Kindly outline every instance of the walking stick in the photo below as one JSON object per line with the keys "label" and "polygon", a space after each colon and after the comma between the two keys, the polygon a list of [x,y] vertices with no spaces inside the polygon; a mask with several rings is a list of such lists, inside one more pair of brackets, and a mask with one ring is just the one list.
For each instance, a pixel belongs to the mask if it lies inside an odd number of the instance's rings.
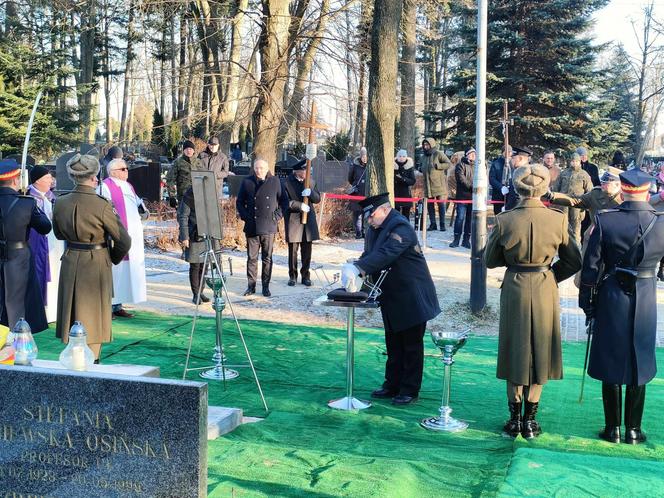
{"label": "walking stick", "polygon": [[582,375],[582,380],[579,399],[579,404],[583,403],[583,398],[585,382],[587,366],[589,357],[589,353],[591,341],[593,324],[594,324],[594,318],[588,321],[586,329],[587,336],[587,340],[585,356],[584,365]]}

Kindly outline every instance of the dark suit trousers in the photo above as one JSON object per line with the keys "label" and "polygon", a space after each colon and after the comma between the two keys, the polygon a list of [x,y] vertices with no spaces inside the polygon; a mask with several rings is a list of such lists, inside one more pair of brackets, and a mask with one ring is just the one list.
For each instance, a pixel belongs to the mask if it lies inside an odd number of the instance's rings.
{"label": "dark suit trousers", "polygon": [[388,357],[386,363],[384,388],[399,394],[413,396],[418,395],[421,385],[423,372],[424,350],[423,338],[426,328],[426,322],[397,332],[385,330],[385,339]]}
{"label": "dark suit trousers", "polygon": [[[189,272],[189,277],[190,285],[193,295],[197,297],[199,290],[202,276],[204,268],[204,264],[202,263],[190,263]],[[202,290],[203,292],[205,289],[205,285]]]}
{"label": "dark suit trousers", "polygon": [[302,279],[310,279],[310,268],[312,252],[312,241],[302,241],[304,242],[297,243],[297,242],[288,244],[288,254],[289,278],[297,281],[298,269],[298,248],[301,248],[301,257],[302,261],[301,272]]}
{"label": "dark suit trousers", "polygon": [[259,248],[261,253],[262,267],[261,281],[263,288],[268,288],[271,279],[272,267],[272,256],[275,234],[267,234],[265,235],[259,235],[251,237],[247,235],[247,278],[249,287],[255,287],[257,279],[258,259]]}

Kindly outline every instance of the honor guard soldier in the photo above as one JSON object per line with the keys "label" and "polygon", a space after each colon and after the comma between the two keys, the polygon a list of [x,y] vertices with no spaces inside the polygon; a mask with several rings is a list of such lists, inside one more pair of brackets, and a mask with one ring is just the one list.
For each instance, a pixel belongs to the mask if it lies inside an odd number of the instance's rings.
{"label": "honor guard soldier", "polygon": [[79,320],[88,332],[88,344],[95,354],[95,361],[98,362],[102,344],[113,340],[111,332],[113,283],[111,264],[119,264],[127,254],[131,245],[131,238],[108,200],[94,191],[98,183],[97,175],[101,166],[95,156],[75,154],[66,164],[68,176],[76,185],[74,190],[56,199],[53,214],[53,228],[56,238],[67,241],[63,256],[59,282],[56,337],[67,343],[71,324]]}
{"label": "honor guard soldier", "polygon": [[352,284],[360,276],[372,276],[375,283],[382,270],[389,270],[381,286],[382,293],[378,298],[384,323],[387,358],[385,370],[385,381],[380,389],[373,391],[372,398],[392,398],[392,404],[405,405],[417,400],[422,380],[424,349],[423,340],[427,322],[441,313],[434,284],[414,230],[407,219],[391,207],[388,193],[365,198],[359,204],[370,227],[365,237],[365,250],[357,261],[344,265],[342,269],[342,283],[348,290],[354,290]]}
{"label": "honor guard soldier", "polygon": [[[549,184],[549,171],[544,165],[537,164],[518,168],[514,171],[512,182],[520,200],[515,208],[498,214],[487,244],[485,255],[487,268],[507,267],[501,287],[497,377],[506,380],[510,418],[503,428],[505,436],[516,437],[520,434],[528,440],[541,434],[541,428],[535,419],[543,386],[549,380],[562,379],[562,356],[560,326],[560,306],[558,283],[574,275],[581,267],[581,256],[578,246],[569,235],[567,216],[559,211],[547,208],[539,198],[547,192]],[[522,416],[522,401],[526,404]]]}
{"label": "honor guard soldier", "polygon": [[41,289],[36,274],[28,242],[28,235],[31,228],[43,235],[48,234],[52,228],[48,217],[38,208],[34,197],[19,195],[18,190],[20,183],[20,167],[14,159],[0,160],[0,323],[12,329],[20,318],[25,318],[34,333],[48,328]]}
{"label": "honor guard soldier", "polygon": [[[512,149],[512,155],[510,161],[510,165],[511,171],[510,178],[513,176],[513,173],[517,168],[529,165],[532,155],[532,151],[525,147],[514,146]],[[501,188],[501,192],[504,197],[504,209],[505,211],[513,209],[519,203],[519,196],[514,187],[513,181],[510,179],[508,185],[504,185]]]}
{"label": "honor guard soldier", "polygon": [[647,201],[652,178],[636,168],[620,174],[623,203],[617,208],[601,212],[597,215],[584,257],[579,296],[579,304],[595,332],[590,350],[588,373],[591,377],[601,381],[605,423],[604,430],[599,434],[600,438],[615,443],[621,442],[621,423],[622,385],[626,385],[624,415],[625,432],[624,441],[628,444],[638,444],[646,439],[641,427],[646,392],[645,385],[656,375],[656,360],[655,356],[657,317],[656,276],[657,264],[664,255],[664,217],[659,216]]}
{"label": "honor guard soldier", "polygon": [[615,208],[622,202],[621,198],[620,181],[619,175],[622,171],[617,168],[609,166],[600,179],[600,186],[593,187],[590,191],[581,195],[570,194],[570,195],[558,192],[550,192],[543,198],[553,204],[586,210],[590,211],[591,221],[593,221],[599,211],[609,209]]}
{"label": "honor guard soldier", "polygon": [[[310,180],[310,188],[304,188],[304,182],[306,174],[306,160],[301,160],[293,166],[293,171],[283,183],[283,193],[282,198],[284,203],[282,210],[285,216],[285,233],[288,246],[288,257],[289,275],[288,286],[295,286],[298,275],[298,249],[301,253],[301,279],[303,285],[310,287],[312,283],[310,276],[310,268],[312,252],[312,242],[319,239],[319,231],[316,219],[315,210],[311,209],[312,205],[320,202],[321,196],[313,179]],[[306,224],[302,223],[302,212],[308,213]],[[309,205],[303,202],[304,197],[309,197]]]}

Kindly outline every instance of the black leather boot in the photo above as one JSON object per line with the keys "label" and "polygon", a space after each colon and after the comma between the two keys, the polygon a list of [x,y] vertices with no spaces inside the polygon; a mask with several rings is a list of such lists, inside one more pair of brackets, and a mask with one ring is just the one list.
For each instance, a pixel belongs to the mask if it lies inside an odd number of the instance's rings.
{"label": "black leather boot", "polygon": [[462,243],[462,247],[469,249],[471,248],[470,237],[471,236],[464,236],[463,239]]}
{"label": "black leather boot", "polygon": [[525,439],[531,439],[540,435],[542,431],[540,425],[535,419],[538,408],[538,402],[533,403],[526,400],[524,408],[523,425],[521,433]]}
{"label": "black leather boot", "polygon": [[639,444],[646,441],[646,436],[641,429],[641,423],[645,400],[645,385],[639,386],[630,386],[626,386],[625,401],[625,444]]}
{"label": "black leather boot", "polygon": [[449,245],[449,247],[454,248],[458,247],[460,242],[460,236],[454,235],[454,239],[453,240]]}
{"label": "black leather boot", "polygon": [[621,406],[622,402],[622,389],[621,385],[602,383],[602,396],[605,420],[605,425],[604,430],[599,433],[600,438],[612,443],[620,443],[621,437],[621,416],[622,410]]}
{"label": "black leather boot", "polygon": [[503,428],[503,436],[515,438],[521,433],[522,425],[522,418],[521,414],[522,402],[508,402],[508,406],[510,413],[510,419],[506,423]]}

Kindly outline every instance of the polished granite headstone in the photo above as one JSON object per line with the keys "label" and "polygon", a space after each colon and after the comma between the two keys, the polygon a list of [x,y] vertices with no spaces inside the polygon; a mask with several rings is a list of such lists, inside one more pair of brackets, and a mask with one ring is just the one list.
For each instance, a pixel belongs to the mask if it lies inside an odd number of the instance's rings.
{"label": "polished granite headstone", "polygon": [[78,498],[127,498],[136,497],[185,498],[206,496],[207,460],[207,383],[66,371],[48,371],[38,368],[11,366],[0,366],[0,484],[1,496],[20,496]]}

